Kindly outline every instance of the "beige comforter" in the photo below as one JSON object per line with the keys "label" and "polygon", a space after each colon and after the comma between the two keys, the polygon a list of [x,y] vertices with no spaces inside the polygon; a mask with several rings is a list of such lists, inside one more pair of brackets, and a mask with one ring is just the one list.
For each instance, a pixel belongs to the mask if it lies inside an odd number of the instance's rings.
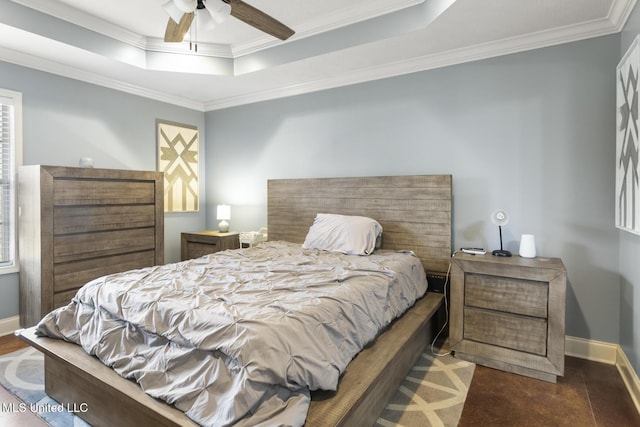
{"label": "beige comforter", "polygon": [[320,389],[335,390],[340,376],[351,359],[392,320],[403,312],[425,293],[427,286],[424,271],[419,260],[409,252],[377,252],[369,256],[353,256],[303,249],[298,245],[282,242],[270,242],[257,247],[223,252],[184,262],[136,270],[102,277],[85,285],[70,304],[47,315],[37,327],[38,334],[74,341],[123,376],[137,381],[146,393],[176,406],[197,423],[214,426],[303,425],[308,410],[310,390]]}

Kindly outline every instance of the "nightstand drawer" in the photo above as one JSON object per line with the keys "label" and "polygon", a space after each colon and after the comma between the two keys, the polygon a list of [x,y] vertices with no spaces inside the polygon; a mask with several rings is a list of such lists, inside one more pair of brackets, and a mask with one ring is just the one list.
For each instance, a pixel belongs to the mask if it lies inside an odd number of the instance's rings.
{"label": "nightstand drawer", "polygon": [[498,346],[540,355],[546,355],[547,321],[543,319],[517,315],[469,307],[464,307],[464,330],[463,335],[464,339],[482,342]]}
{"label": "nightstand drawer", "polygon": [[181,261],[196,258],[217,252],[229,249],[236,249],[240,248],[239,239],[239,233],[225,233],[214,231],[203,231],[196,233],[181,233]]}
{"label": "nightstand drawer", "polygon": [[548,283],[535,281],[479,274],[467,274],[465,280],[465,305],[490,309],[494,310],[543,318],[547,318],[548,294]]}
{"label": "nightstand drawer", "polygon": [[216,252],[220,250],[218,242],[207,243],[193,242],[189,242],[188,249],[184,259],[191,259],[196,258]]}

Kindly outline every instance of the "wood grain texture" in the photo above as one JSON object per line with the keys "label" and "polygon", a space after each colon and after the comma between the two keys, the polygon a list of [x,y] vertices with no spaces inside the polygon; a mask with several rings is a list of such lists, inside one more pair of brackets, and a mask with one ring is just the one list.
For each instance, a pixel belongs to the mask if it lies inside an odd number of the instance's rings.
{"label": "wood grain texture", "polygon": [[110,256],[103,256],[96,258],[82,259],[75,261],[54,264],[54,278],[57,292],[77,289],[78,283],[85,283],[97,277],[118,272],[130,270],[137,268],[141,265],[154,265],[155,261],[154,250],[150,250],[132,253],[127,253]]}
{"label": "wood grain texture", "polygon": [[61,184],[54,186],[54,206],[87,206],[96,205],[100,206],[113,205],[148,204],[152,206],[155,202],[154,193],[155,181],[142,181],[102,178],[86,179],[77,179],[58,177],[56,182]]}
{"label": "wood grain texture", "polygon": [[13,334],[8,335],[0,336],[0,355],[4,355],[23,349],[28,348],[29,344],[24,341],[19,339]]}
{"label": "wood grain texture", "polygon": [[57,235],[115,230],[122,229],[127,227],[132,228],[154,227],[155,223],[155,211],[153,203],[140,205],[136,204],[126,205],[102,206],[88,206],[84,205],[68,206],[60,206],[55,209],[54,216],[54,233]]}
{"label": "wood grain texture", "polygon": [[192,23],[195,17],[195,13],[185,13],[181,18],[179,23],[177,23],[171,18],[168,19],[167,25],[165,30],[164,41],[167,42],[175,42],[179,43],[183,41],[186,34],[189,30]]}
{"label": "wood grain texture", "polygon": [[225,1],[231,5],[231,15],[236,18],[258,29],[282,40],[286,40],[294,34],[294,30],[293,30],[279,21],[260,10],[241,0],[227,0]]}
{"label": "wood grain texture", "polygon": [[566,271],[561,260],[557,258],[522,258],[518,256],[503,258],[490,255],[478,256],[458,254],[452,260],[451,309],[450,337],[455,356],[480,364],[553,382],[564,373],[566,282]]}
{"label": "wood grain texture", "polygon": [[447,272],[452,251],[451,216],[452,175],[415,175],[409,176],[361,177],[270,180],[268,184],[268,218],[269,240],[283,240],[302,243],[317,213],[329,213],[366,216],[377,220],[383,228],[382,248],[412,250],[421,260],[426,271]]}
{"label": "wood grain texture", "polygon": [[18,200],[21,210],[19,221],[19,239],[21,263],[20,280],[20,322],[23,327],[35,324],[48,312],[67,303],[77,290],[88,281],[105,274],[164,263],[164,223],[162,174],[158,172],[46,166],[21,166],[18,175],[19,185]]}
{"label": "wood grain texture", "polygon": [[475,274],[467,274],[465,282],[465,305],[470,306],[543,318],[547,319],[548,293],[548,282],[541,282]]}
{"label": "wood grain texture", "polygon": [[387,330],[377,338],[375,345],[365,349],[349,364],[341,379],[338,391],[329,393],[316,392],[312,394],[312,401],[306,423],[307,427],[373,425],[386,404],[402,382],[408,372],[433,336],[433,332],[438,326],[434,315],[442,306],[444,295],[430,292],[417,303]]}
{"label": "wood grain texture", "polygon": [[186,260],[199,257],[220,251],[231,249],[236,249],[240,248],[239,233],[228,232],[226,233],[215,231],[202,231],[197,233],[181,233],[181,260]]}
{"label": "wood grain texture", "polygon": [[540,355],[546,355],[547,324],[546,319],[515,315],[509,312],[494,311],[465,306],[464,311],[464,339],[477,341]]}

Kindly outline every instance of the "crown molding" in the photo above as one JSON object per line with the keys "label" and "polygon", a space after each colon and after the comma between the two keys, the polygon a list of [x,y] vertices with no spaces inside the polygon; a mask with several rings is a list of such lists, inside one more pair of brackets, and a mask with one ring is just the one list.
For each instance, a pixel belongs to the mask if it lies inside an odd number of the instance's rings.
{"label": "crown molding", "polygon": [[616,30],[615,32],[620,32],[634,8],[638,0],[615,0],[612,4],[611,8],[608,15],[609,20]]}
{"label": "crown molding", "polygon": [[316,81],[304,82],[281,88],[258,91],[252,93],[209,101],[205,103],[205,111],[228,108],[241,105],[308,93],[366,82],[475,61],[582,40],[617,33],[625,22],[632,7],[628,9],[627,15],[617,14],[615,21],[610,17],[581,24],[559,28],[467,47],[408,59],[347,72],[339,76]]}
{"label": "crown molding", "polygon": [[[615,33],[621,31],[637,0],[615,0],[607,17],[584,23],[471,46],[373,66],[344,72],[340,75],[317,80],[298,83],[273,89],[261,90],[234,96],[212,100],[202,103],[156,91],[150,90],[115,79],[105,77],[5,48],[0,48],[0,58],[5,61],[133,94],[200,111],[209,111],[292,96],[386,78],[458,64],[486,59],[518,52],[547,47]],[[48,3],[44,0],[11,0],[17,2],[25,2]]]}
{"label": "crown molding", "polygon": [[536,49],[616,33],[622,27],[632,7],[624,9],[626,13],[617,13],[609,18],[561,28],[468,47],[350,71],[339,76],[313,81],[299,83],[274,89],[263,90],[214,100],[203,103],[150,90],[118,80],[105,77],[6,48],[0,48],[0,57],[4,61],[109,88],[200,111],[209,111],[303,94],[406,74],[491,58],[518,52]]}
{"label": "crown molding", "polygon": [[0,59],[1,61],[73,79],[143,97],[199,111],[204,111],[204,104],[193,100],[174,96],[161,92],[151,90],[124,82],[120,80],[109,78],[91,72],[87,72],[74,67],[69,66],[21,52],[5,48],[0,46]]}
{"label": "crown molding", "polygon": [[146,45],[146,37],[76,9],[68,6],[60,2],[53,2],[49,0],[10,0],[13,2],[38,11],[73,24],[98,33],[130,45],[137,48],[145,49]]}
{"label": "crown molding", "polygon": [[381,16],[424,3],[425,0],[371,0],[368,4],[368,10],[362,10],[362,6],[348,5],[328,15],[318,16],[300,23],[296,24],[296,33],[289,39],[283,42],[266,35],[246,43],[232,46],[232,48],[234,58],[250,54],[279,45],[281,45],[305,38],[311,37]]}

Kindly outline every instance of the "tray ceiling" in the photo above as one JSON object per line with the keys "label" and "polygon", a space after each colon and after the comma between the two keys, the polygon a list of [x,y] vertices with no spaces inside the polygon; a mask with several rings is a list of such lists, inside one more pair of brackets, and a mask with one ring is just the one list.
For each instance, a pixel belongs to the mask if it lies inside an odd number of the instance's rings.
{"label": "tray ceiling", "polygon": [[202,24],[193,35],[199,51],[190,50],[189,42],[167,44],[162,39],[168,18],[161,6],[168,0],[0,0],[0,60],[25,66],[204,111],[298,94],[398,75],[619,32],[635,4],[635,0],[353,0],[245,0],[250,4],[278,19],[297,32],[284,43],[232,17],[212,30],[205,30]]}

